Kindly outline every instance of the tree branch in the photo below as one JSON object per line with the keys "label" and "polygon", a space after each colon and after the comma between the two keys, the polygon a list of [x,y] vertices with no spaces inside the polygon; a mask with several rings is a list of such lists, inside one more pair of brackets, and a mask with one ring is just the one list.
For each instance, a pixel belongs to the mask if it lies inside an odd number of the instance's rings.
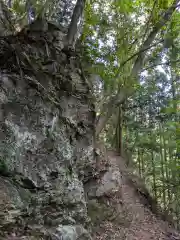
{"label": "tree branch", "polygon": [[135,57],[140,55],[142,53],[150,49],[154,46],[155,46],[160,43],[164,41],[165,40],[160,40],[160,41],[153,44],[147,47],[148,48],[141,49],[135,53],[123,62],[122,62],[117,74],[116,73],[116,77],[115,78],[119,77],[120,71],[124,65]]}
{"label": "tree branch", "polygon": [[153,13],[155,9],[157,2],[157,0],[155,0],[152,8],[151,14],[149,16],[148,20],[145,25],[146,27],[143,38],[143,42],[145,40],[146,34],[147,34],[149,25],[153,16]]}
{"label": "tree branch", "polygon": [[67,40],[66,38],[67,42],[64,44],[67,46],[74,46],[75,44],[75,37],[77,34],[78,27],[78,23],[82,15],[85,5],[86,0],[77,0],[77,2],[74,9],[71,21],[69,27],[67,35]]}
{"label": "tree branch", "polygon": [[160,29],[169,21],[172,16],[172,15],[176,9],[177,6],[180,1],[180,0],[174,0],[173,4],[169,7],[169,8],[164,14],[164,15],[160,21],[154,26],[153,30],[152,30],[147,38],[141,47],[139,51],[140,53],[137,58],[133,66],[131,74],[135,76],[136,78],[143,64],[145,56],[145,52],[144,49],[146,49],[151,45]]}
{"label": "tree branch", "polygon": [[178,60],[163,62],[165,63],[155,64],[151,65],[143,69],[142,70],[141,72],[145,71],[149,69],[154,68],[158,66],[163,66],[164,65],[168,66],[172,63],[176,63],[180,62],[180,59],[176,59]]}
{"label": "tree branch", "polygon": [[[160,29],[169,21],[177,7],[180,2],[180,0],[175,0],[172,4],[167,10],[162,17],[159,22],[157,22],[153,29],[150,33],[147,38],[139,49],[138,54],[136,52],[137,57],[133,66],[132,70],[130,74],[130,77],[136,79],[143,65],[146,51],[148,50],[155,38]],[[128,97],[133,94],[134,90],[133,88],[128,88],[130,89],[125,89],[125,91],[121,90],[121,93],[117,93],[115,97],[112,97],[107,105],[107,111],[106,116],[102,115],[99,119],[97,123],[96,132],[96,136],[98,136],[115,110],[117,105],[122,104],[127,98]],[[123,63],[124,65],[134,57],[134,55],[133,55]],[[118,77],[119,75],[119,70],[117,76]]]}

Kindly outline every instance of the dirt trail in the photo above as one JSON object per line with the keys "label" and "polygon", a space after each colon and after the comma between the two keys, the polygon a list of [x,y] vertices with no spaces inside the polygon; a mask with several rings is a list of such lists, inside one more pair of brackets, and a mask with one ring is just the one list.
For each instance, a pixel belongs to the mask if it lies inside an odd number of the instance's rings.
{"label": "dirt trail", "polygon": [[122,184],[118,192],[112,197],[106,199],[107,208],[111,209],[114,208],[114,213],[111,218],[100,223],[94,231],[94,239],[97,240],[150,240],[180,240],[180,234],[172,228],[168,223],[157,218],[155,214],[153,214],[149,208],[145,206],[142,202],[135,186],[129,182],[128,171],[124,159],[114,153],[114,152],[110,151],[108,153],[109,160],[112,166],[119,167],[120,171],[122,175]]}

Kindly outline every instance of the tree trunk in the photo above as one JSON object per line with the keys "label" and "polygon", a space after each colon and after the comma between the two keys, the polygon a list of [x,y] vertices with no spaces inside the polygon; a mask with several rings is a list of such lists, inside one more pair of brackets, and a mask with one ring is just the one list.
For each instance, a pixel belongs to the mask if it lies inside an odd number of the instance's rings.
{"label": "tree trunk", "polygon": [[122,156],[123,152],[123,142],[122,137],[123,139],[122,132],[122,119],[123,121],[122,117],[123,119],[122,109],[123,108],[119,107],[118,112],[117,124],[115,136],[115,146],[120,155]]}
{"label": "tree trunk", "polygon": [[96,134],[97,138],[98,136],[104,128],[107,122],[115,111],[115,110],[117,107],[118,106],[126,100],[126,97],[124,97],[128,94],[124,91],[122,91],[118,94],[118,98],[117,99],[117,95],[111,98],[111,99],[108,103],[107,105],[103,106],[103,109],[106,111],[104,115],[104,112],[100,115],[96,121]]}
{"label": "tree trunk", "polygon": [[141,159],[139,147],[137,151],[138,164],[139,174],[141,178],[142,176],[142,172],[141,163]]}
{"label": "tree trunk", "polygon": [[161,147],[160,145],[161,149],[160,149],[161,165],[161,171],[162,179],[162,183],[163,187],[162,185],[163,196],[163,200],[164,210],[166,207],[166,192],[165,179],[166,181],[165,174],[165,170],[164,172],[165,167],[164,164],[165,166],[164,162],[163,149],[162,133],[162,129],[161,131],[162,127],[160,122],[159,124],[160,138]]}
{"label": "tree trunk", "polygon": [[156,179],[156,172],[154,158],[154,153],[152,150],[151,155],[152,164],[153,176],[153,190],[155,199],[157,200],[157,194]]}
{"label": "tree trunk", "polygon": [[[159,21],[154,27],[140,48],[137,54],[134,54],[133,57],[137,57],[132,68],[132,69],[131,73],[129,77],[133,79],[137,82],[138,75],[143,65],[146,53],[146,52],[151,46],[157,34],[163,26],[167,24],[167,23],[170,19],[180,1],[180,0],[174,0],[172,4],[166,12],[164,13],[162,17]],[[121,89],[121,92],[116,94],[116,96],[113,96],[109,101],[106,108],[106,112],[101,115],[101,116],[98,120],[96,130],[96,135],[97,137],[104,128],[107,122],[110,118],[118,105],[122,104],[129,96],[133,94],[134,90],[135,89],[131,88],[129,89]],[[126,64],[128,60],[123,63],[122,63],[120,68],[117,74],[116,78],[119,78],[120,76],[121,71],[121,67]],[[131,60],[132,56],[128,59]]]}
{"label": "tree trunk", "polygon": [[67,46],[69,46],[74,47],[75,45],[76,40],[78,32],[78,25],[79,21],[82,16],[85,5],[86,0],[77,0],[77,2],[74,9],[73,14],[68,31],[67,38],[67,43],[66,41]]}

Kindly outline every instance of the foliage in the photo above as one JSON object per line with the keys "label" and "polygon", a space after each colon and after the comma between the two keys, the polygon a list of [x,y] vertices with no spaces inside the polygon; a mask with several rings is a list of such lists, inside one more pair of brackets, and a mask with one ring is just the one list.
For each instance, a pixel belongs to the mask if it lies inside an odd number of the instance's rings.
{"label": "foliage", "polygon": [[[151,193],[159,202],[165,210],[173,215],[176,220],[179,215],[178,205],[179,207],[178,193],[180,190],[178,186],[179,170],[180,163],[178,158],[180,150],[179,124],[180,120],[178,111],[180,86],[178,66],[179,58],[179,28],[178,23],[180,16],[178,11],[174,12],[170,21],[160,29],[152,43],[147,50],[141,73],[138,78],[140,83],[135,82],[130,73],[137,58],[139,50],[165,11],[169,8],[173,1],[100,1],[96,0],[86,5],[84,29],[82,39],[86,48],[86,54],[91,63],[89,67],[89,71],[99,76],[103,80],[97,100],[97,109],[100,115],[105,115],[109,110],[102,105],[107,103],[109,99],[122,89],[134,88],[137,92],[116,109],[113,114],[101,135],[102,140],[109,146],[113,146],[122,151],[130,150],[139,170],[139,174],[144,178],[150,189]],[[177,193],[173,192],[175,187]]]}
{"label": "foliage", "polygon": [[[124,147],[131,151],[133,160],[137,165],[140,176],[144,178],[151,193],[155,197],[166,212],[172,214],[178,226],[180,209],[178,207],[180,203],[178,196],[180,191],[179,178],[180,174],[179,141],[180,118],[177,106],[179,101],[177,99],[178,91],[173,92],[172,79],[170,75],[171,68],[168,68],[169,74],[165,74],[162,68],[152,71],[146,75],[141,83],[141,86],[132,99],[129,99],[124,110],[123,123],[123,132],[121,137],[123,138]],[[110,137],[106,136],[106,139],[116,147],[118,143],[116,140],[112,142],[112,131]],[[180,86],[180,80],[176,77],[176,84]],[[113,128],[110,121],[109,128]]]}

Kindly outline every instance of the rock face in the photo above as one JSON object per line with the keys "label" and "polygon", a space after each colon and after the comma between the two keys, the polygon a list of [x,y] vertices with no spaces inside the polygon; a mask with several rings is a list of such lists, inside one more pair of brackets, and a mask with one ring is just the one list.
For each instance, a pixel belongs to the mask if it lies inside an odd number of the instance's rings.
{"label": "rock face", "polygon": [[50,23],[37,21],[16,36],[8,36],[1,39],[0,54],[0,167],[0,239],[55,239],[60,240],[91,239],[87,230],[89,223],[83,185],[83,179],[93,173],[94,159],[93,143],[95,114],[90,90],[80,68],[80,60],[77,55],[62,51],[64,32]]}
{"label": "rock face", "polygon": [[115,169],[111,168],[107,173],[105,173],[97,187],[96,193],[96,197],[100,197],[106,195],[110,195],[115,192],[119,191],[119,187],[121,184],[121,174],[119,170],[120,169]]}

